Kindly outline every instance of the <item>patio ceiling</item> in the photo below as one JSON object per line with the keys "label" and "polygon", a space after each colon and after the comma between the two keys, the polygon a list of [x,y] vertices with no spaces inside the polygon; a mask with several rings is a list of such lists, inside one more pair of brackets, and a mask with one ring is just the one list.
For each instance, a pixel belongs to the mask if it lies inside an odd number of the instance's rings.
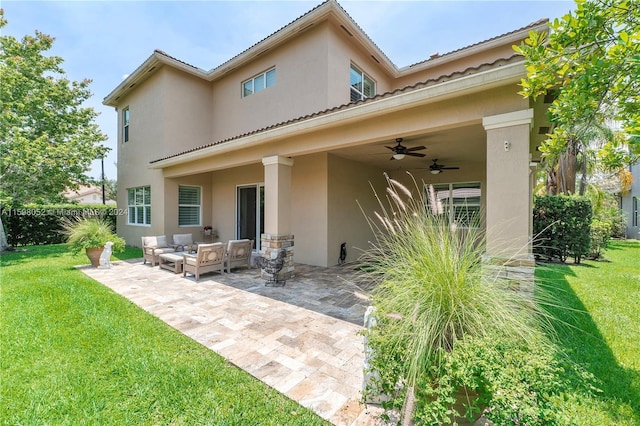
{"label": "patio ceiling", "polygon": [[402,143],[405,147],[425,146],[426,150],[417,151],[426,155],[423,157],[408,156],[401,160],[391,160],[392,152],[384,146],[392,146],[396,144],[395,139],[386,139],[364,145],[352,146],[331,151],[332,154],[351,160],[371,165],[384,170],[410,170],[428,168],[432,163],[434,159],[438,159],[438,164],[463,167],[472,164],[484,164],[486,160],[486,133],[481,124],[477,124],[429,133],[409,136],[396,135],[403,138]]}

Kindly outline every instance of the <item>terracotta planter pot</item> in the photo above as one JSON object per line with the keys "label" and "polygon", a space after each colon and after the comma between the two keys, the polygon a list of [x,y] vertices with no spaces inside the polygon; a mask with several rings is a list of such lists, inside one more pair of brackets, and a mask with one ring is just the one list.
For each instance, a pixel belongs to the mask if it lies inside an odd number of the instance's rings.
{"label": "terracotta planter pot", "polygon": [[99,265],[99,260],[102,253],[104,249],[104,247],[95,247],[91,248],[87,248],[86,251],[87,256],[89,259],[93,267],[98,267]]}

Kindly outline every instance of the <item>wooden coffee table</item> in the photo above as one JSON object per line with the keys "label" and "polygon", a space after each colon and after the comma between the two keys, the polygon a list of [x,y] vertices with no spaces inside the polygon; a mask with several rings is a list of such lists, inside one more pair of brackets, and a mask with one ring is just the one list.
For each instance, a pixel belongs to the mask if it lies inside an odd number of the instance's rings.
{"label": "wooden coffee table", "polygon": [[183,253],[178,254],[172,253],[159,254],[159,267],[165,269],[172,271],[177,274],[183,272]]}

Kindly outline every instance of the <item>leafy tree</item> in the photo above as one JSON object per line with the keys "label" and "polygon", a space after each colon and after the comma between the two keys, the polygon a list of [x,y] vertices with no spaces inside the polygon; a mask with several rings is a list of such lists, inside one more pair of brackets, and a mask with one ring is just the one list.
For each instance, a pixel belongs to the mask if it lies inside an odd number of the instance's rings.
{"label": "leafy tree", "polygon": [[[32,202],[56,202],[65,188],[77,188],[78,184],[88,182],[86,174],[93,160],[102,156],[106,149],[99,144],[107,139],[94,122],[98,114],[91,108],[81,106],[92,95],[89,89],[90,79],[78,82],[68,80],[61,66],[63,58],[43,55],[53,46],[54,39],[36,30],[35,36],[24,36],[21,41],[7,34],[0,37],[0,205],[13,207]],[[0,8],[0,29],[8,25],[3,12]]]}
{"label": "leafy tree", "polygon": [[[521,81],[521,94],[533,98],[554,91],[557,95],[549,110],[551,120],[555,126],[553,132],[540,148],[554,174],[551,179],[564,179],[564,182],[550,182],[557,185],[560,193],[575,193],[575,176],[579,169],[586,173],[587,165],[580,162],[590,159],[613,171],[638,159],[640,149],[640,4],[636,0],[576,0],[576,10],[550,23],[550,33],[532,32],[522,44],[513,48],[526,58],[527,77]],[[626,136],[621,137],[612,133],[600,138],[601,142],[593,153],[588,153],[588,146],[594,135],[613,120],[622,123]]]}
{"label": "leafy tree", "polygon": [[[108,178],[105,177],[104,181],[105,195],[105,200],[110,200],[117,201],[117,180]],[[91,180],[91,183],[97,187],[101,188],[104,182],[100,179],[96,178]]]}

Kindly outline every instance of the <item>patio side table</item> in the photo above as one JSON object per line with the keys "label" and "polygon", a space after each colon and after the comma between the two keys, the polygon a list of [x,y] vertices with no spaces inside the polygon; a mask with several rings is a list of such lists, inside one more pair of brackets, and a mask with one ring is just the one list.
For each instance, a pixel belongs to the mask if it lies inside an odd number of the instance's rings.
{"label": "patio side table", "polygon": [[169,253],[159,255],[159,267],[165,269],[172,271],[177,274],[183,272],[183,255],[181,254]]}

